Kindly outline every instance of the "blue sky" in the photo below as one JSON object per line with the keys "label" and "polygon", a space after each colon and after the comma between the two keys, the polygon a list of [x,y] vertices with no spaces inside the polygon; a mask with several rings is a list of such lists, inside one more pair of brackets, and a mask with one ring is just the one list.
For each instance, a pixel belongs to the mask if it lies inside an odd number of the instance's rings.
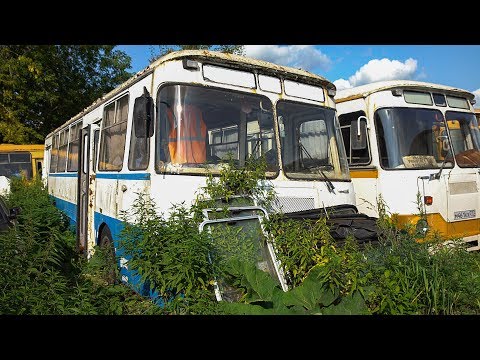
{"label": "blue sky", "polygon": [[[394,79],[410,79],[441,84],[461,88],[475,93],[477,100],[476,107],[480,106],[480,45],[340,45],[245,45],[245,55],[288,66],[299,67],[325,77],[336,84],[338,89],[356,86],[376,81]],[[118,47],[132,57],[132,66],[131,71],[136,72],[147,66],[152,53],[152,45],[121,45]]]}

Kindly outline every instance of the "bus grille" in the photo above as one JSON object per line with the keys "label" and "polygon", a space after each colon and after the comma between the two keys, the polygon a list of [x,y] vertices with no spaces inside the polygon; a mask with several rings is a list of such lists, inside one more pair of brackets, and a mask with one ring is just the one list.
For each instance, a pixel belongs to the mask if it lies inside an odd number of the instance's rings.
{"label": "bus grille", "polygon": [[315,209],[314,198],[304,197],[278,197],[276,202],[272,206],[275,212],[281,211],[285,213],[302,211],[306,210]]}

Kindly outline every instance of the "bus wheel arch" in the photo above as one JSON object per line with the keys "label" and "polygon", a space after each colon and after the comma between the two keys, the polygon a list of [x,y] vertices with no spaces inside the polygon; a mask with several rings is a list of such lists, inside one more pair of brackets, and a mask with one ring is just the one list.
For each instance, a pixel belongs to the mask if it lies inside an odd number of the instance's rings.
{"label": "bus wheel arch", "polygon": [[98,246],[103,247],[109,244],[113,244],[113,238],[110,230],[107,224],[106,223],[102,223],[99,228],[98,235],[99,233],[97,242]]}
{"label": "bus wheel arch", "polygon": [[119,280],[118,277],[118,263],[116,257],[112,234],[110,229],[106,223],[103,223],[99,228],[98,245],[100,249],[104,250],[108,249],[104,254],[106,261],[106,267],[107,271],[105,275],[105,279],[109,285],[117,284]]}

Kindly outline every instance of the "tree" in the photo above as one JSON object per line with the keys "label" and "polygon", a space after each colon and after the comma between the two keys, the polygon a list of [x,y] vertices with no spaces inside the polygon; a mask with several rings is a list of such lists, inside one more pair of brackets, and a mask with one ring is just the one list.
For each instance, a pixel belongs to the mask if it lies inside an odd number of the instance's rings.
{"label": "tree", "polygon": [[122,51],[116,50],[114,45],[1,45],[0,50],[0,142],[22,144],[43,142],[46,135],[99,98],[129,78],[132,74],[127,71],[132,59]]}
{"label": "tree", "polygon": [[151,55],[150,62],[154,61],[160,57],[169,53],[173,51],[182,50],[211,50],[240,55],[244,55],[244,45],[158,45],[158,53],[155,52],[155,48],[153,45],[151,48]]}

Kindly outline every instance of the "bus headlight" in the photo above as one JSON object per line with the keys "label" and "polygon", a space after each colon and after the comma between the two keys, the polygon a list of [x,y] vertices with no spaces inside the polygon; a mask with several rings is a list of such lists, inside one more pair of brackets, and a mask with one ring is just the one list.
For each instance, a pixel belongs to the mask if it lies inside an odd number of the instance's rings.
{"label": "bus headlight", "polygon": [[427,232],[428,232],[429,228],[428,222],[426,221],[427,220],[422,218],[418,220],[416,224],[416,230],[417,234],[422,234],[424,237]]}

